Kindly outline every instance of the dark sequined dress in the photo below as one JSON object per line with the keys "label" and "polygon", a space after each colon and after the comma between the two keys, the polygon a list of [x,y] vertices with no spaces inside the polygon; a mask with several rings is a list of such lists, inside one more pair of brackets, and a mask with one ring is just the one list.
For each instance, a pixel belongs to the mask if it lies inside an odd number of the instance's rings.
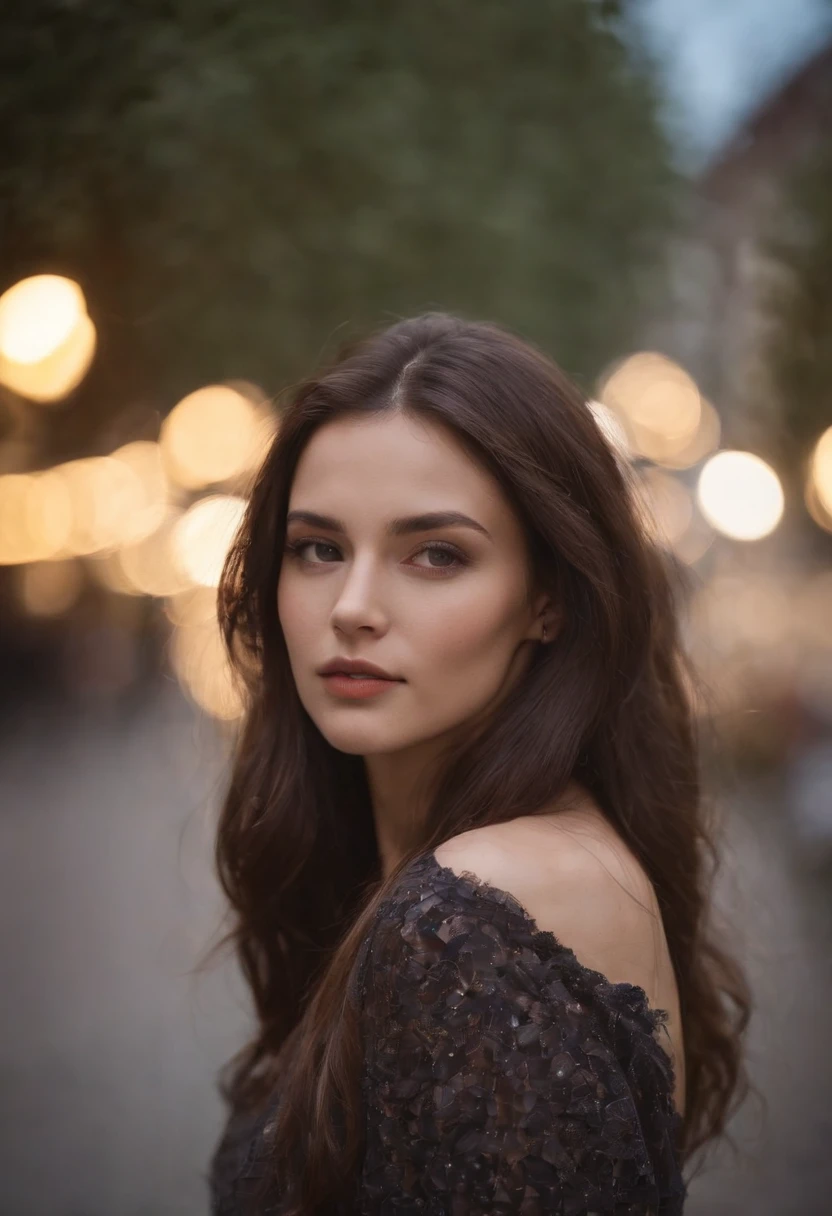
{"label": "dark sequined dress", "polygon": [[[682,1122],[673,1104],[674,1075],[669,1056],[657,1039],[666,1034],[665,1013],[651,1010],[642,988],[614,983],[580,965],[572,951],[537,926],[511,894],[440,865],[431,852],[410,863],[381,907],[357,961],[355,973],[365,1051],[362,1079],[366,1144],[354,1201],[344,1200],[338,1216],[495,1216],[499,1214],[579,1216],[678,1216],[686,1198],[678,1149]],[[268,1110],[255,1119],[231,1116],[210,1165],[212,1216],[278,1216],[280,1203],[252,1206],[251,1198],[263,1173],[263,1132],[271,1114]]]}

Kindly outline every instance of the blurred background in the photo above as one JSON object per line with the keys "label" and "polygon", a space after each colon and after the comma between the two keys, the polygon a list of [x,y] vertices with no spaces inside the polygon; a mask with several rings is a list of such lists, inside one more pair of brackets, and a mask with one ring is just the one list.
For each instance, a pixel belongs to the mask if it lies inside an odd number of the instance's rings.
{"label": "blurred background", "polygon": [[215,584],[256,466],[278,424],[285,392],[349,336],[430,307],[501,321],[541,344],[577,379],[631,472],[650,528],[685,576],[685,636],[706,681],[717,746],[711,759],[726,836],[717,896],[756,992],[749,1065],[766,1104],[749,1102],[733,1122],[737,1154],[722,1146],[691,1183],[690,1216],[822,1214],[832,1191],[829,1023],[832,969],[832,2],[821,0],[451,0],[283,4],[262,0],[29,0],[0,14],[0,827],[5,922],[0,1050],[3,1125],[0,1212],[12,1216],[196,1216],[207,1211],[206,1165],[223,1120],[215,1073],[250,1031],[248,1000],[232,959],[200,974],[196,966],[225,926],[210,853],[238,706],[213,623]]}

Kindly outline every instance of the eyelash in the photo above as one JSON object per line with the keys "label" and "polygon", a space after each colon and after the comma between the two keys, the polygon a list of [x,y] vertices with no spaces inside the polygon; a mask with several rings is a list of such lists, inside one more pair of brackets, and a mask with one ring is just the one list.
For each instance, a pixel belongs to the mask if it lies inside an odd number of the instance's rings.
{"label": "eyelash", "polygon": [[[453,573],[469,564],[469,559],[456,547],[449,544],[437,542],[432,542],[422,546],[413,556],[426,551],[437,551],[450,554],[456,561],[456,566],[436,567],[418,567],[429,571],[433,574],[440,577]],[[325,565],[334,563],[308,561],[300,556],[300,551],[307,545],[319,545],[337,550],[337,546],[317,538],[305,538],[286,544],[286,550],[303,564],[310,566]]]}

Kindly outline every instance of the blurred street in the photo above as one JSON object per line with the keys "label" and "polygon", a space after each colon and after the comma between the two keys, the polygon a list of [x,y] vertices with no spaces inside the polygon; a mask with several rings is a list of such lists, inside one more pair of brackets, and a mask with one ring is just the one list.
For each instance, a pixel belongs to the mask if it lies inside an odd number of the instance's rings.
{"label": "blurred street", "polygon": [[34,0],[0,14],[0,745],[0,881],[5,907],[0,1054],[0,1216],[199,1216],[208,1212],[207,1168],[224,1122],[216,1075],[251,1033],[248,993],[232,955],[196,970],[228,928],[212,859],[232,730],[247,708],[217,621],[218,588],[260,469],[269,477],[307,380],[358,337],[429,310],[497,323],[528,340],[567,372],[626,477],[644,537],[678,576],[679,629],[699,678],[690,685],[692,712],[717,728],[712,762],[735,777],[721,783],[726,836],[717,897],[756,998],[749,1057],[757,1089],[735,1120],[736,1157],[724,1142],[693,1180],[685,1216],[821,1216],[831,1209],[832,1144],[832,629],[832,0],[526,0],[510,5],[280,6],[265,0],[136,6]]}
{"label": "blurred street", "polygon": [[[188,974],[216,936],[223,905],[211,870],[211,831],[223,774],[223,747],[214,725],[194,714],[173,683],[153,700],[116,715],[93,709],[74,719],[33,717],[6,731],[0,759],[5,1003],[0,1024],[4,1102],[2,1216],[200,1216],[208,1210],[204,1171],[223,1116],[214,1086],[215,1072],[246,1035],[246,1001],[233,964],[226,963],[196,977]],[[828,1011],[832,1002],[829,905],[820,887],[801,871],[781,808],[763,792],[748,790],[732,809],[721,902],[735,913],[758,1004],[751,1051],[756,1080],[769,1104],[768,1116],[752,1100],[736,1124],[742,1157],[735,1163],[728,1150],[692,1185],[689,1216],[822,1216],[832,1184]]]}
{"label": "blurred street", "polygon": [[213,1076],[246,1035],[245,998],[230,965],[193,977],[188,974],[216,938],[222,908],[210,870],[210,825],[221,752],[213,724],[197,721],[174,685],[169,692],[132,716],[31,722],[5,737],[0,768],[4,917],[4,1000],[2,1015],[3,1158],[0,1209],[4,1216],[193,1216],[208,1211],[203,1174],[222,1118]]}

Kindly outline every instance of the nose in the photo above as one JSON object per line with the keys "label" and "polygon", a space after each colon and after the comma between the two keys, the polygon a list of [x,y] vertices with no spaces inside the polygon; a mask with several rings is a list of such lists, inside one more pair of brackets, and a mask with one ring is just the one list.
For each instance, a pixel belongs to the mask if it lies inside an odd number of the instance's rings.
{"label": "nose", "polygon": [[387,615],[382,606],[378,585],[378,578],[374,577],[373,564],[369,559],[363,563],[356,561],[347,569],[341,589],[331,615],[333,627],[344,633],[350,633],[360,628],[371,628],[375,631],[382,631],[386,626]]}

